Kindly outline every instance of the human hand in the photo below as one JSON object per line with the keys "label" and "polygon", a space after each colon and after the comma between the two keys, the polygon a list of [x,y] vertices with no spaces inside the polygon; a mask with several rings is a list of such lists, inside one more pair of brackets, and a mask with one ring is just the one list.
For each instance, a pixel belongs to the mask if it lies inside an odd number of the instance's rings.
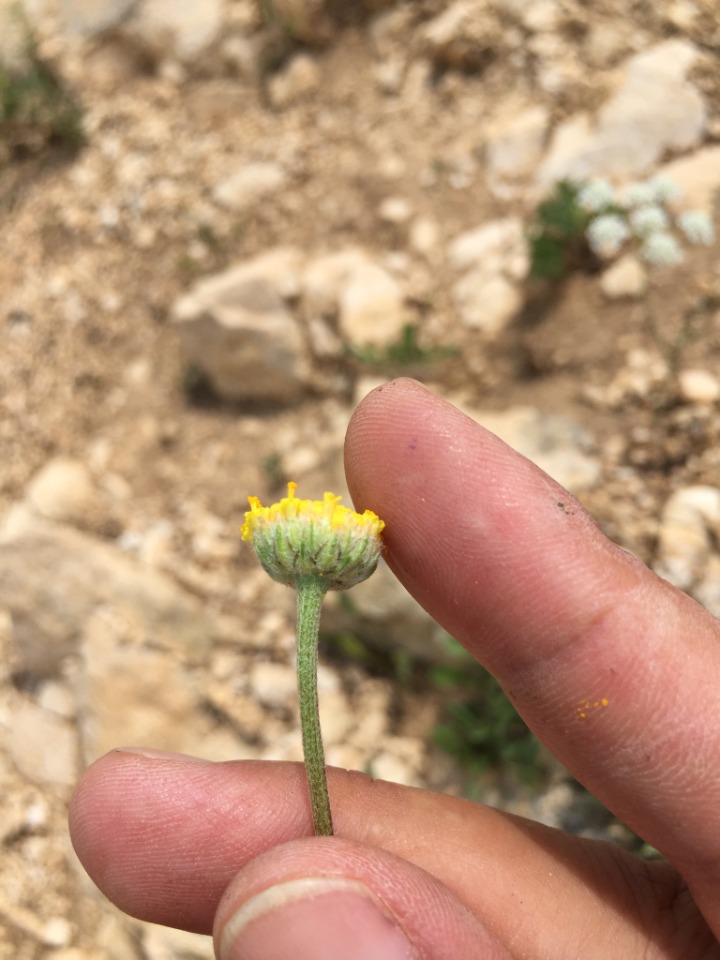
{"label": "human hand", "polygon": [[314,838],[302,765],[245,761],[223,764],[146,752],[113,752],[87,770],[73,798],[70,819],[73,842],[87,871],[109,898],[134,917],[214,935],[221,960],[356,960],[579,960],[719,960],[720,951],[720,622],[607,540],[580,504],[542,472],[448,404],[412,381],[396,381],[374,392],[358,408],[348,430],[345,463],[356,509],[373,508],[386,522],[386,561],[410,592],[495,675],[535,733],[583,784],[669,860],[645,862],[610,844],[584,840],[468,801],[372,780],[356,772],[328,770],[336,837]]}

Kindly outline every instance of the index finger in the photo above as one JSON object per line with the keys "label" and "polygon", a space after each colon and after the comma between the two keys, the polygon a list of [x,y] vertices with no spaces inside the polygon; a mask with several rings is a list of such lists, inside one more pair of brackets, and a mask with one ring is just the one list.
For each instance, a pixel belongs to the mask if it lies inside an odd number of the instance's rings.
{"label": "index finger", "polygon": [[608,540],[582,506],[543,472],[448,403],[413,381],[399,380],[377,389],[364,400],[351,421],[346,442],[346,471],[355,506],[374,509],[386,523],[387,562],[421,605],[497,677],[527,723],[574,774],[624,821],[676,863],[688,879],[715,890],[711,911],[720,926],[717,890],[720,853],[720,632],[718,620]]}

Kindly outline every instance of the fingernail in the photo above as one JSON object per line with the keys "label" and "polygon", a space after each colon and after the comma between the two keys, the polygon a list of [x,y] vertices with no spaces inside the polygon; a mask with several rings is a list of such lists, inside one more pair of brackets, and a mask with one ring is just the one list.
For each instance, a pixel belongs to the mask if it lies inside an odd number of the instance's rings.
{"label": "fingernail", "polygon": [[382,911],[368,888],[358,881],[341,878],[321,877],[290,880],[263,891],[244,903],[226,924],[220,938],[219,957],[223,960],[319,960],[411,960],[416,955],[409,942],[390,917]]}
{"label": "fingernail", "polygon": [[171,760],[180,761],[186,763],[209,763],[210,761],[177,752],[160,750],[160,749],[131,746],[116,747],[112,752],[123,753],[130,754],[156,760],[162,760],[166,761]]}

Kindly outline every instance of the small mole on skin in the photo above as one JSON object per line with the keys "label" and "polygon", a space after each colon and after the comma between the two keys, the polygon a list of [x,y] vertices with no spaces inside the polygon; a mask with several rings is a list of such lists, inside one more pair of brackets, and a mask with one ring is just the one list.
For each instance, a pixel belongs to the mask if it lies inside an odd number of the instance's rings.
{"label": "small mole on skin", "polygon": [[415,450],[417,445],[417,441],[413,439],[408,445],[409,449],[414,450]]}

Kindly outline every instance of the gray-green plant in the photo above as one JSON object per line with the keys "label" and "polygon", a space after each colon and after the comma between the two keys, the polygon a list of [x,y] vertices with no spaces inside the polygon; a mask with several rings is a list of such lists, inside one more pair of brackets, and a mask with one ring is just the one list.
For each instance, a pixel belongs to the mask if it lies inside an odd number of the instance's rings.
{"label": "gray-green plant", "polygon": [[580,182],[563,180],[556,184],[551,195],[539,205],[528,232],[532,277],[559,279],[580,267],[596,268],[615,257],[627,246],[636,249],[643,260],[658,267],[680,264],[684,258],[682,243],[712,245],[716,234],[711,218],[703,211],[688,209],[676,213],[674,205],[681,199],[681,191],[670,179],[659,176],[617,187],[605,179],[596,178]]}

